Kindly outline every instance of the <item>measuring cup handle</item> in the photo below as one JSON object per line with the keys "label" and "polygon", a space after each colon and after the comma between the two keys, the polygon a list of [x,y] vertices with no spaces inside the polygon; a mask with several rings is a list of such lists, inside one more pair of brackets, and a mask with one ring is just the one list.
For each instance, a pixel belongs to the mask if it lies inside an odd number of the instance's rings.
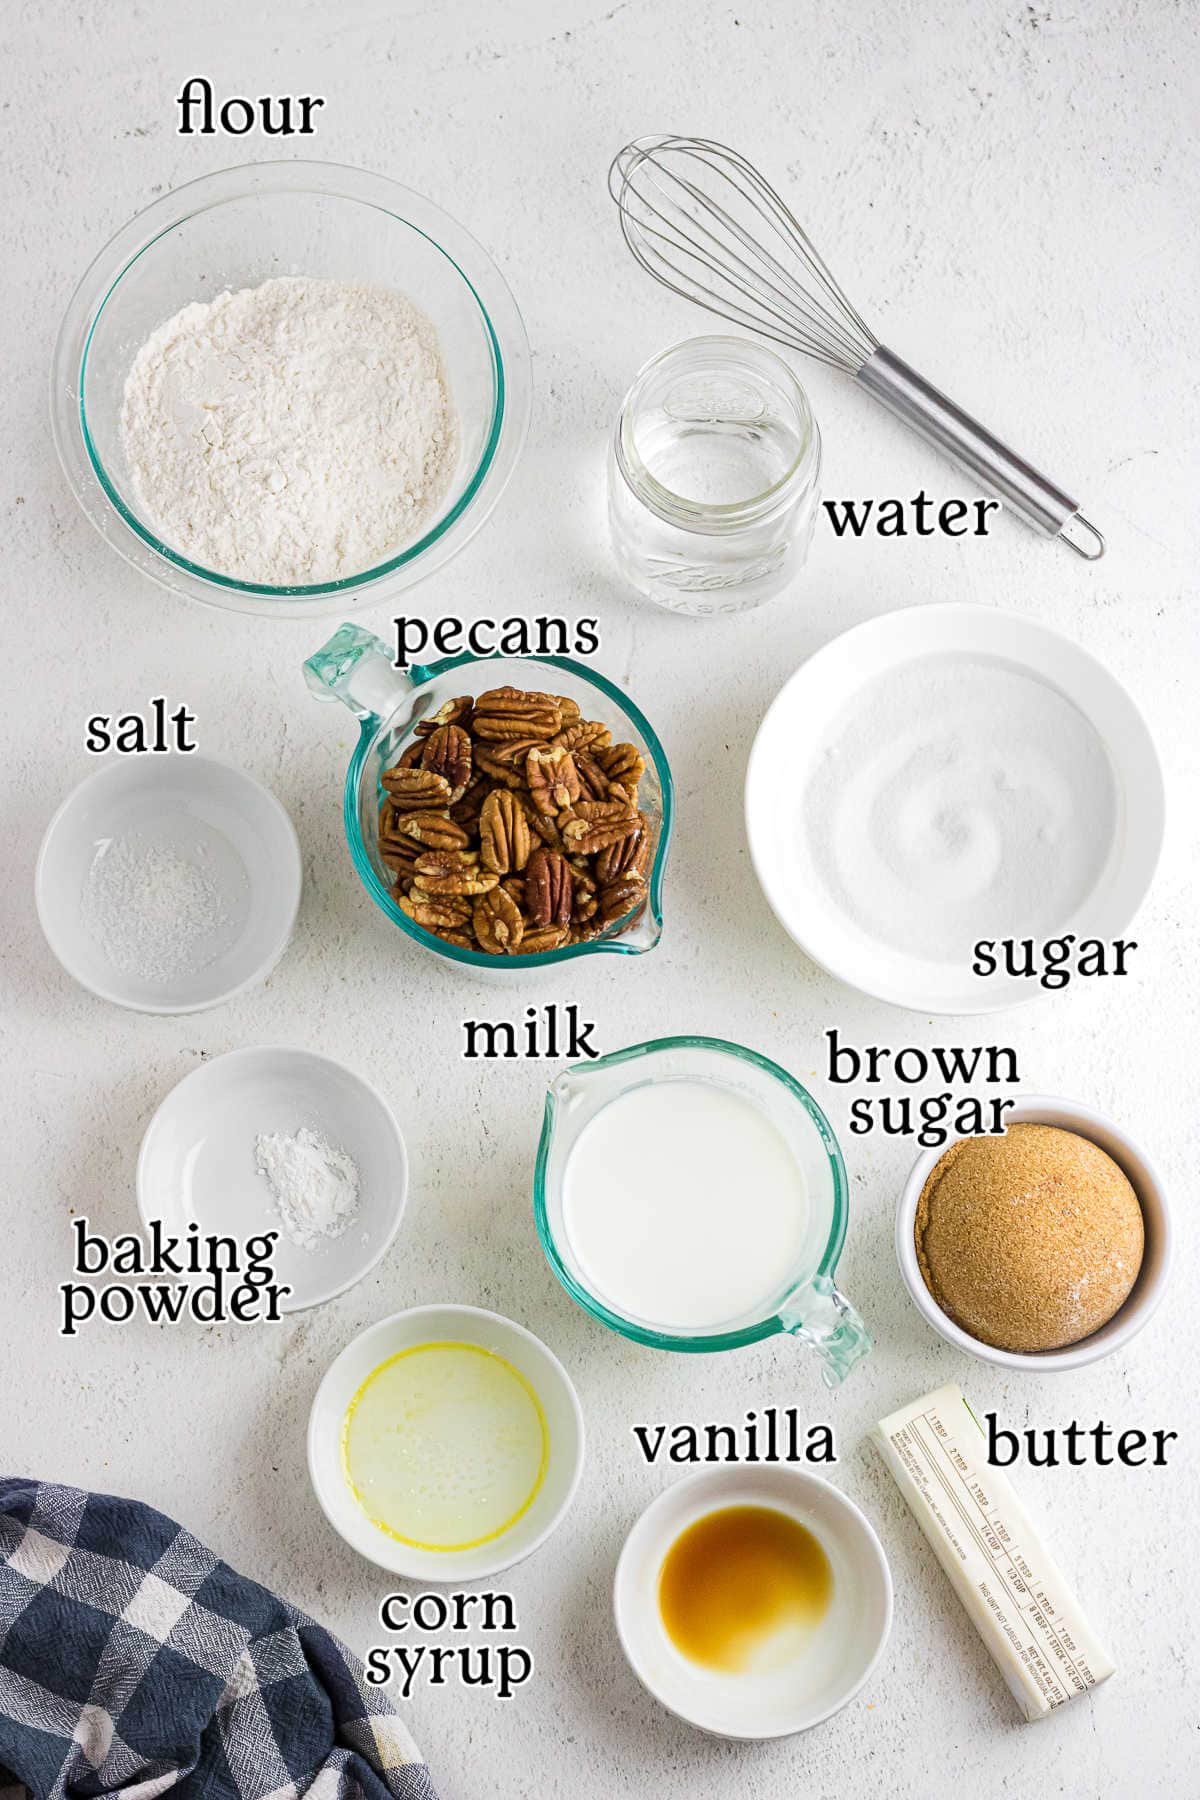
{"label": "measuring cup handle", "polygon": [[873,1346],[871,1337],[857,1311],[828,1277],[818,1277],[810,1286],[793,1294],[780,1316],[785,1329],[798,1340],[817,1351],[823,1362],[822,1377],[828,1388],[838,1386],[857,1362],[869,1354]]}
{"label": "measuring cup handle", "polygon": [[376,635],[345,622],[319,651],[314,653],[304,664],[305,677],[310,690],[319,701],[341,700],[362,722],[389,716],[413,684],[394,665],[386,645]]}

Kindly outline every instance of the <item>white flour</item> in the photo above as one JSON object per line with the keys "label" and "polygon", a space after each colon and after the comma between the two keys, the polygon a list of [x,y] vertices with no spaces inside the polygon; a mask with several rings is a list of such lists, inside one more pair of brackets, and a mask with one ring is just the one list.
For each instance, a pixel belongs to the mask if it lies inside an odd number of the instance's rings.
{"label": "white flour", "polygon": [[295,1243],[307,1251],[315,1248],[321,1239],[338,1238],[358,1212],[360,1179],[358,1168],[347,1152],[330,1144],[322,1135],[304,1126],[293,1136],[263,1133],[256,1138],[256,1165],[267,1179],[284,1228]]}
{"label": "white flour", "polygon": [[200,843],[190,855],[131,834],[102,842],[89,870],[83,896],[83,919],[113,965],[123,974],[163,985],[206,968],[224,950],[229,920],[221,891],[203,864],[207,851]]}
{"label": "white flour", "polygon": [[863,687],[829,732],[803,795],[800,883],[817,883],[863,934],[906,955],[959,965],[979,937],[1045,937],[1063,929],[1092,892],[1111,852],[1118,828],[1117,792],[1105,747],[1086,717],[1049,683],[997,659],[944,654],[924,657]]}
{"label": "white flour", "polygon": [[448,485],[456,454],[454,415],[434,326],[404,295],[380,288],[287,276],[186,306],[155,330],[137,353],[126,380],[120,426],[135,498],[147,524],[177,553],[224,576],[274,586],[307,585],[360,575],[391,557],[429,523]]}

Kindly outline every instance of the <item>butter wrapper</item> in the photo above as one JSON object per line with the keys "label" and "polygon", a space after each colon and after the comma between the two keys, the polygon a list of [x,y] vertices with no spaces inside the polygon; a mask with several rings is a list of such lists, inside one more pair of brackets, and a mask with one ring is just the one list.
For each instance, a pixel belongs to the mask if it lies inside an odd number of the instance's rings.
{"label": "butter wrapper", "polygon": [[1074,1596],[1004,1474],[986,1463],[986,1438],[957,1385],[947,1385],[882,1420],[870,1435],[1027,1721],[1036,1721],[1110,1677],[1115,1666],[1093,1633]]}

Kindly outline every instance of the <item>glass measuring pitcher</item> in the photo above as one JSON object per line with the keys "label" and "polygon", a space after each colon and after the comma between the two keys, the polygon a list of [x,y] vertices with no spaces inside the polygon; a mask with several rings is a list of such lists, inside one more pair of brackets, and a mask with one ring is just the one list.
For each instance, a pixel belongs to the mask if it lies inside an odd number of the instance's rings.
{"label": "glass measuring pitcher", "polygon": [[[481,657],[465,654],[398,671],[385,644],[374,634],[346,623],[304,665],[308,685],[318,700],[340,699],[360,721],[360,737],[349,764],[344,793],[343,826],[355,870],[371,898],[397,927],[426,950],[451,963],[499,973],[525,971],[593,953],[637,954],[654,948],[662,932],[662,888],[673,817],[673,784],[665,753],[652,727],[630,700],[608,680],[571,659],[556,657]],[[429,934],[405,915],[396,902],[393,875],[381,857],[378,836],[379,815],[385,795],[380,778],[413,740],[416,727],[454,697],[479,693],[505,685],[527,690],[552,690],[578,702],[584,717],[609,725],[615,740],[634,744],[646,765],[639,787],[639,806],[649,822],[654,844],[644,909],[633,925],[621,931],[619,921],[606,935],[538,954],[507,957],[457,945]]]}
{"label": "glass measuring pitcher", "polygon": [[[652,1348],[705,1353],[737,1347],[786,1331],[821,1355],[825,1384],[834,1387],[871,1348],[871,1338],[858,1314],[833,1280],[848,1225],[848,1181],[841,1152],[829,1122],[808,1092],[779,1066],[752,1050],[717,1039],[689,1036],[646,1042],[565,1070],[548,1090],[534,1183],[535,1223],[545,1253],[560,1282],[581,1306],[612,1329]],[[573,1247],[564,1209],[567,1164],[585,1129],[610,1103],[647,1085],[672,1082],[701,1083],[741,1099],[766,1118],[782,1138],[803,1179],[805,1214],[793,1268],[755,1304],[701,1331],[668,1328],[650,1318],[637,1318],[597,1292]],[[725,1195],[735,1236],[738,1194]],[[681,1234],[680,1254],[688,1248]]]}

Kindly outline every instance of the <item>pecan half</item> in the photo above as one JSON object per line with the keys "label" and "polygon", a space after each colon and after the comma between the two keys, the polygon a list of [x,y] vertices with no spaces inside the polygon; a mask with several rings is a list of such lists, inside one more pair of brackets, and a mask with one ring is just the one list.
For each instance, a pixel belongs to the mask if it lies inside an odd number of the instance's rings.
{"label": "pecan half", "polygon": [[522,805],[512,792],[502,789],[494,789],[484,802],[479,817],[480,854],[484,867],[502,875],[524,870],[531,851],[531,837],[529,823]]}
{"label": "pecan half", "polygon": [[400,910],[422,927],[461,931],[470,922],[471,914],[469,905],[461,904],[450,898],[418,898],[400,897],[397,902]]}
{"label": "pecan half", "polygon": [[630,873],[642,874],[649,847],[649,823],[644,813],[638,813],[635,827],[625,837],[597,852],[595,860],[596,877],[601,885],[607,885]]}
{"label": "pecan half", "polygon": [[397,766],[382,773],[380,779],[383,789],[394,797],[398,809],[408,814],[426,810],[442,811],[450,804],[451,786],[440,773],[426,769]]}
{"label": "pecan half", "polygon": [[450,929],[435,927],[425,927],[436,937],[464,949],[475,949],[476,945],[473,936],[459,929]]}
{"label": "pecan half", "polygon": [[430,719],[422,721],[415,728],[415,735],[419,738],[426,738],[434,733],[440,727],[452,725],[462,727],[465,731],[470,729],[471,717],[475,703],[473,697],[465,696],[446,701],[440,709]]}
{"label": "pecan half", "polygon": [[447,817],[430,812],[416,812],[402,815],[395,823],[398,833],[415,841],[425,849],[465,849],[471,840],[464,828]]}
{"label": "pecan half", "polygon": [[422,872],[418,863],[410,893],[411,897],[439,898],[482,895],[496,887],[500,878],[492,872],[480,870],[476,865],[427,873]]}
{"label": "pecan half", "polygon": [[451,805],[463,797],[472,774],[472,750],[471,739],[463,728],[454,724],[438,726],[425,740],[422,758],[422,767],[441,776],[449,784]]}
{"label": "pecan half", "polygon": [[561,852],[564,848],[556,820],[540,813],[526,792],[521,792],[517,797],[521,803],[531,830],[541,842],[550,848]]}
{"label": "pecan half", "polygon": [[546,748],[545,739],[525,736],[497,741],[489,744],[487,754],[500,766],[513,769],[520,774],[524,774],[528,755],[534,748]]}
{"label": "pecan half", "polygon": [[581,791],[579,777],[570,751],[561,746],[549,748],[534,748],[529,750],[526,762],[526,781],[535,807],[542,816],[550,816],[569,807],[580,798]]}
{"label": "pecan half", "polygon": [[398,843],[380,843],[380,858],[386,868],[390,869],[400,880],[411,879],[414,872],[416,858],[420,847],[411,839],[406,839]]}
{"label": "pecan half", "polygon": [[490,752],[495,749],[494,745],[485,746],[477,742],[474,753],[475,767],[491,781],[505,786],[514,791],[524,788],[524,767],[515,767],[506,765]]}
{"label": "pecan half", "polygon": [[608,796],[611,785],[608,778],[589,753],[575,752],[574,758],[580,782],[581,794],[592,800],[603,800]]}
{"label": "pecan half", "polygon": [[567,926],[571,921],[573,892],[572,872],[564,856],[548,848],[539,848],[530,855],[526,870],[526,912],[531,923],[536,927]]}
{"label": "pecan half", "polygon": [[628,876],[617,880],[602,888],[599,894],[598,918],[606,929],[629,915],[639,913],[646,900],[646,885],[639,876]]}
{"label": "pecan half", "polygon": [[498,886],[476,901],[473,914],[473,928],[480,947],[490,954],[515,954],[521,947],[525,925],[520,909],[505,890]]}
{"label": "pecan half", "polygon": [[473,849],[420,849],[414,865],[415,873],[424,880],[462,874],[478,870],[479,855]]}
{"label": "pecan half", "polygon": [[473,719],[473,730],[476,737],[488,742],[524,737],[539,741],[548,740],[563,727],[563,712],[554,697],[536,692],[524,692],[507,686],[484,694],[477,699]]}
{"label": "pecan half", "polygon": [[572,923],[576,925],[586,923],[595,917],[599,909],[599,901],[595,891],[587,891],[576,884],[572,907]]}
{"label": "pecan half", "polygon": [[645,771],[645,762],[636,747],[626,742],[598,748],[593,754],[596,761],[611,781],[622,782],[628,789],[637,785]]}
{"label": "pecan half", "polygon": [[620,844],[638,825],[630,819],[603,819],[595,824],[588,823],[587,819],[569,819],[563,828],[563,840],[569,850],[583,857],[596,857],[601,850],[610,850],[614,844]]}
{"label": "pecan half", "polygon": [[572,809],[573,816],[584,819],[590,823],[597,823],[624,818],[632,823],[636,818],[636,814],[623,787],[614,784],[604,800],[580,800]]}
{"label": "pecan half", "polygon": [[559,949],[568,939],[568,928],[560,926],[550,926],[542,928],[527,927],[521,943],[521,954],[526,955],[535,955]]}
{"label": "pecan half", "polygon": [[471,784],[462,798],[450,808],[450,817],[473,834],[477,832],[482,807],[490,790],[486,782],[480,781]]}
{"label": "pecan half", "polygon": [[563,747],[575,755],[592,747],[601,747],[611,745],[611,731],[599,721],[580,721],[565,725],[552,742],[557,747]]}
{"label": "pecan half", "polygon": [[379,836],[381,843],[398,840],[399,835],[396,828],[396,821],[401,815],[393,799],[389,796],[384,799],[380,808],[379,821]]}

